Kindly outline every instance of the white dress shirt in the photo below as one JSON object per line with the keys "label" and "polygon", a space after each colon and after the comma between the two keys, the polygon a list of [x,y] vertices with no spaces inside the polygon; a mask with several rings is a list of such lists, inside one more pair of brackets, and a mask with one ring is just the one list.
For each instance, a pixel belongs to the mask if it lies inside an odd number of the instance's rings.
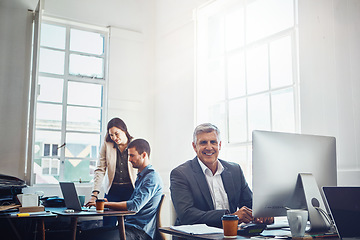
{"label": "white dress shirt", "polygon": [[227,194],[224,188],[224,185],[221,177],[221,173],[222,173],[224,169],[221,163],[217,159],[218,163],[217,171],[213,175],[211,170],[203,163],[198,159],[198,161],[206,178],[208,184],[212,199],[215,210],[222,209],[229,209],[229,204]]}

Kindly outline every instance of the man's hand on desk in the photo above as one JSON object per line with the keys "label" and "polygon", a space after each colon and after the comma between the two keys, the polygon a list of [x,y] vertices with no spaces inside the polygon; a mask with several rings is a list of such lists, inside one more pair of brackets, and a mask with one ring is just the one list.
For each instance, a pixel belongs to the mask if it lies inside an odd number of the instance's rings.
{"label": "man's hand on desk", "polygon": [[263,217],[259,218],[254,218],[254,222],[257,223],[273,224],[274,222],[274,218],[272,217]]}
{"label": "man's hand on desk", "polygon": [[274,223],[274,218],[272,217],[267,217],[253,218],[252,213],[252,209],[249,208],[245,206],[244,206],[234,213],[235,216],[236,214],[239,218],[239,223],[247,223],[251,222],[260,223],[270,224]]}
{"label": "man's hand on desk", "polygon": [[247,223],[251,222],[253,219],[252,214],[252,210],[249,208],[245,206],[244,206],[241,208],[232,215],[237,215],[239,219],[239,223],[243,223],[241,222]]}

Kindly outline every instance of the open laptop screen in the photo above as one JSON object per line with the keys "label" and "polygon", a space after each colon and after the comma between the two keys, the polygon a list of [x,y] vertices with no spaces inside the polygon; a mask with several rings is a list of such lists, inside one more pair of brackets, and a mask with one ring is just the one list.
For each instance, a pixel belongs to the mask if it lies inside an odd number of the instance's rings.
{"label": "open laptop screen", "polygon": [[327,203],[336,227],[340,238],[356,238],[360,237],[360,229],[359,225],[360,213],[360,187],[323,187],[324,194],[326,198]]}
{"label": "open laptop screen", "polygon": [[77,211],[81,211],[82,209],[75,186],[73,182],[60,182],[59,185],[60,183],[61,190],[64,198],[65,204],[68,209],[73,209]]}

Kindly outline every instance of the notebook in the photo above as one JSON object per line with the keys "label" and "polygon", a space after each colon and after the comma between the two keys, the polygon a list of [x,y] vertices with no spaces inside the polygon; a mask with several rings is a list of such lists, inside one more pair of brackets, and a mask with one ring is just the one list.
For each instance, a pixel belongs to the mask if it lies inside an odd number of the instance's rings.
{"label": "notebook", "polygon": [[68,209],[72,209],[76,211],[86,210],[87,208],[81,206],[75,186],[73,182],[59,182],[64,199],[66,208]]}
{"label": "notebook", "polygon": [[337,233],[342,240],[360,240],[360,226],[359,222],[360,216],[360,187],[323,187],[323,190],[329,210],[333,219],[334,223]]}

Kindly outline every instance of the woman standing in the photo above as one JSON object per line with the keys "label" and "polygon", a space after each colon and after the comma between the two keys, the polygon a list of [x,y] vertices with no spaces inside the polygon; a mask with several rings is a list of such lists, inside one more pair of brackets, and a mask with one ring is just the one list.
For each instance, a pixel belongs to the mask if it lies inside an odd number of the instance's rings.
{"label": "woman standing", "polygon": [[[100,155],[97,167],[94,173],[94,186],[91,197],[89,202],[95,202],[101,189],[102,184],[104,184],[105,194],[105,198],[112,202],[125,201],[129,199],[133,191],[136,178],[137,172],[128,161],[128,154],[127,147],[133,137],[128,132],[126,124],[119,118],[113,118],[108,123],[106,136],[100,151]],[[104,217],[103,225],[116,225],[117,217]]]}

